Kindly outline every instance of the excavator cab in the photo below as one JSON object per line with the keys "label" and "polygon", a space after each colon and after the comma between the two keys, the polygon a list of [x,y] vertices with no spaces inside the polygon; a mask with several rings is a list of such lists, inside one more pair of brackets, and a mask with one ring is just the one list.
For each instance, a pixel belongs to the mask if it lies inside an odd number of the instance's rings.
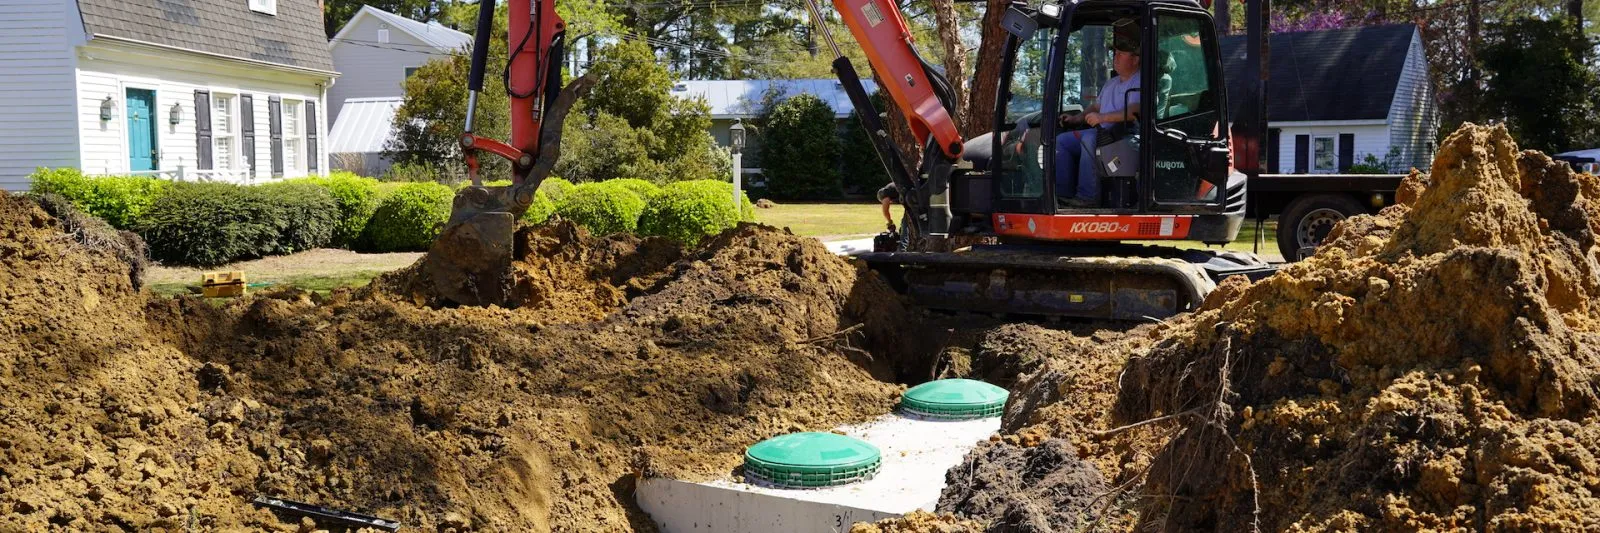
{"label": "excavator cab", "polygon": [[[1168,213],[1207,216],[1242,211],[1244,175],[1230,169],[1227,106],[1219,49],[1209,14],[1193,1],[1089,1],[1045,5],[1037,9],[1011,7],[1007,17],[1008,40],[995,113],[996,132],[973,140],[993,145],[968,153],[1000,155],[973,161],[974,168],[992,173],[992,208],[996,213],[1126,215]],[[1099,180],[1100,196],[1095,207],[1062,207],[1056,198],[1070,198],[1074,192],[1058,190],[1057,134],[1091,126],[1064,123],[1062,119],[1113,99],[1124,108],[1136,101],[1136,120],[1098,129],[1098,141],[1093,148],[1094,176],[1078,178]],[[1139,84],[1119,94],[1099,94],[1108,79],[1117,75],[1112,69],[1112,43],[1117,38],[1139,40]],[[1219,219],[1210,234],[1189,237],[1221,241],[1232,240],[1238,226]]]}

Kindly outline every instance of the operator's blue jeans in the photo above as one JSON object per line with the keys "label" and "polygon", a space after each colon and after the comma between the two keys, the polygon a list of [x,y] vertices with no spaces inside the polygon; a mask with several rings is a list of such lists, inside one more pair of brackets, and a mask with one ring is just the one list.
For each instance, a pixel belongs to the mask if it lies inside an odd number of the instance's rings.
{"label": "operator's blue jeans", "polygon": [[1059,134],[1056,139],[1054,162],[1056,177],[1056,194],[1061,197],[1075,196],[1079,199],[1094,201],[1099,201],[1099,181],[1094,170],[1095,162],[1093,151],[1096,146],[1098,127],[1080,130],[1070,131]]}

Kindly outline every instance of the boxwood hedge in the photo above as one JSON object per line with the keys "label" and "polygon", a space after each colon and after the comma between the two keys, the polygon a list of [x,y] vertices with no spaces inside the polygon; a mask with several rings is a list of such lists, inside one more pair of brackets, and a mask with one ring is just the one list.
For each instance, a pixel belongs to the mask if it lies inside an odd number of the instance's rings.
{"label": "boxwood hedge", "polygon": [[555,201],[556,213],[582,226],[599,235],[635,231],[646,202],[625,186],[610,182],[580,184]]}

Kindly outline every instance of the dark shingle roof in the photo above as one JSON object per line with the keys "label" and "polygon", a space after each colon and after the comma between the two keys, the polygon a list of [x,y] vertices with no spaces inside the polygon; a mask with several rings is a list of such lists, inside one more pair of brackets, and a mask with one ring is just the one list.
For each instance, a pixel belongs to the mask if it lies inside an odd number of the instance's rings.
{"label": "dark shingle roof", "polygon": [[202,52],[325,71],[334,70],[324,35],[321,11],[317,0],[277,0],[276,16],[250,11],[248,0],[78,0],[86,33],[125,38]]}
{"label": "dark shingle roof", "polygon": [[[1267,83],[1268,118],[1271,122],[1386,119],[1402,73],[1415,27],[1411,23],[1343,29],[1281,33],[1273,34],[1269,40],[1270,77]],[[1242,103],[1231,100],[1242,94],[1243,68],[1246,50],[1244,36],[1236,35],[1222,38],[1221,47],[1229,87],[1230,105]]]}

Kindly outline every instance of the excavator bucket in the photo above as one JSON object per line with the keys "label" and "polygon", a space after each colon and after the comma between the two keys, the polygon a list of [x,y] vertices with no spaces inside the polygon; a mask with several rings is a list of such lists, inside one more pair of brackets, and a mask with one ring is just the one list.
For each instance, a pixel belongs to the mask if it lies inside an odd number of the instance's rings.
{"label": "excavator bucket", "polygon": [[476,306],[497,305],[509,307],[514,244],[513,239],[518,216],[527,208],[517,209],[516,195],[523,191],[531,195],[538,183],[520,185],[497,187],[472,186],[462,189],[454,198],[451,216],[430,248],[424,269],[440,299],[457,305]]}

